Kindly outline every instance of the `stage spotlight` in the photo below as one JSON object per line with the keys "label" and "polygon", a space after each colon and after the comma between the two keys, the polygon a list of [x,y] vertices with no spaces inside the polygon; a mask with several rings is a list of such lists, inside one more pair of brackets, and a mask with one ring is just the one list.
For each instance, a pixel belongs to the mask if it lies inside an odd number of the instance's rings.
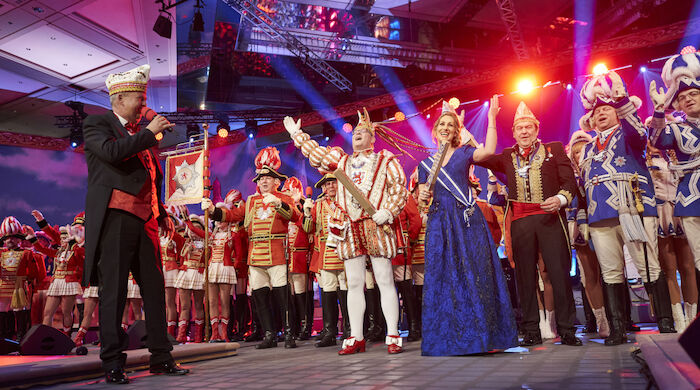
{"label": "stage spotlight", "polygon": [[568,83],[567,85],[566,83],[566,89],[568,90],[572,90],[573,86],[572,88],[572,84]]}
{"label": "stage spotlight", "polygon": [[323,125],[322,132],[325,141],[329,141],[331,139],[335,136],[335,129],[329,124],[327,123]]}
{"label": "stage spotlight", "polygon": [[406,119],[405,114],[403,112],[399,111],[395,113],[394,118],[397,121],[402,121]]}
{"label": "stage spotlight", "polygon": [[171,14],[167,11],[168,7],[165,4],[163,0],[158,0],[157,3],[159,2],[161,5],[160,13],[153,27],[153,31],[157,33],[160,36],[169,39],[171,38],[172,28]]}
{"label": "stage spotlight", "polygon": [[346,122],[347,123],[344,123],[342,127],[343,131],[347,133],[351,133],[353,129],[352,125],[351,124]]}
{"label": "stage spotlight", "polygon": [[71,148],[75,148],[77,147],[83,143],[83,137],[82,128],[80,127],[73,127],[70,132],[69,140]]}
{"label": "stage spotlight", "polygon": [[452,108],[456,110],[459,106],[460,105],[460,101],[458,98],[454,97],[453,97],[449,99],[448,103]]}
{"label": "stage spotlight", "polygon": [[426,117],[426,119],[430,119],[431,115],[429,114],[427,114]]}
{"label": "stage spotlight", "polygon": [[199,32],[203,32],[204,30],[204,24],[203,17],[201,11],[200,11],[203,7],[200,3],[201,0],[197,0],[197,1],[194,7],[196,10],[193,18],[192,27],[192,31]]}
{"label": "stage spotlight", "polygon": [[245,121],[245,131],[248,138],[249,139],[254,139],[257,134],[257,129],[258,131],[257,125],[257,121],[255,120],[249,120]]}
{"label": "stage spotlight", "polygon": [[596,75],[602,75],[607,73],[609,71],[608,70],[607,66],[603,63],[598,63],[600,64],[595,65],[593,69],[593,74]]}
{"label": "stage spotlight", "polygon": [[488,100],[486,101],[484,101],[483,105],[484,107],[488,107],[489,103]]}
{"label": "stage spotlight", "polygon": [[532,80],[530,79],[524,79],[520,81],[519,80],[517,92],[526,95],[530,93],[531,93],[534,88],[534,84]]}
{"label": "stage spotlight", "polygon": [[641,66],[640,68],[640,72],[645,73],[647,71],[647,67],[645,66]]}
{"label": "stage spotlight", "polygon": [[188,124],[186,130],[186,136],[189,142],[193,142],[196,136],[197,137],[201,132],[199,126],[195,124]]}
{"label": "stage spotlight", "polygon": [[159,133],[155,135],[155,139],[158,141],[161,141],[163,138],[164,137],[162,132],[160,133]]}
{"label": "stage spotlight", "polygon": [[218,121],[217,130],[217,134],[222,138],[226,138],[231,130],[228,121],[229,117],[225,114],[221,113],[216,115],[215,114],[215,119],[219,120]]}

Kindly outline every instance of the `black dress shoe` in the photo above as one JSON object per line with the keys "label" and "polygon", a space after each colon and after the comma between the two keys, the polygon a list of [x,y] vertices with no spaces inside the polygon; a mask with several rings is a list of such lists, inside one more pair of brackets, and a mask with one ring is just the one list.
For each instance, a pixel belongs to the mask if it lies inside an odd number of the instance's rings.
{"label": "black dress shoe", "polygon": [[112,384],[129,384],[129,379],[123,369],[117,368],[106,372],[105,379],[105,383]]}
{"label": "black dress shoe", "polygon": [[170,362],[166,362],[153,365],[150,366],[150,373],[153,374],[178,375],[184,375],[189,373],[189,369],[185,369],[181,367],[177,364],[171,361]]}
{"label": "black dress shoe", "polygon": [[529,334],[525,334],[522,341],[521,341],[519,345],[524,347],[526,346],[530,346],[542,344],[542,339],[540,334],[536,334],[533,333]]}
{"label": "black dress shoe", "polygon": [[576,337],[574,333],[565,333],[561,335],[561,341],[562,345],[577,346],[582,346],[582,343],[580,339]]}

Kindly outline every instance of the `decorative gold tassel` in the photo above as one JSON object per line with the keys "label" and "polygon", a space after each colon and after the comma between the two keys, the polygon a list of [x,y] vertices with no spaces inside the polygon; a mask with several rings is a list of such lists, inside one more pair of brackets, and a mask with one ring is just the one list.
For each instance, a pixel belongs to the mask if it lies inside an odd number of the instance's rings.
{"label": "decorative gold tassel", "polygon": [[15,309],[20,309],[24,308],[28,306],[28,302],[27,300],[26,293],[22,287],[17,287],[13,292],[10,308]]}

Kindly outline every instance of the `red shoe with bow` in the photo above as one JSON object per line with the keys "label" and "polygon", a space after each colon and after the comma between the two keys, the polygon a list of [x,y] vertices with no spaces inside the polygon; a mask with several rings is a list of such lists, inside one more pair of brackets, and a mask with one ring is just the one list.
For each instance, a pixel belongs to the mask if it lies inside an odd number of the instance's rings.
{"label": "red shoe with bow", "polygon": [[366,346],[366,341],[365,339],[358,341],[353,337],[351,337],[346,339],[343,343],[342,348],[338,353],[340,355],[347,355],[356,353],[365,352]]}

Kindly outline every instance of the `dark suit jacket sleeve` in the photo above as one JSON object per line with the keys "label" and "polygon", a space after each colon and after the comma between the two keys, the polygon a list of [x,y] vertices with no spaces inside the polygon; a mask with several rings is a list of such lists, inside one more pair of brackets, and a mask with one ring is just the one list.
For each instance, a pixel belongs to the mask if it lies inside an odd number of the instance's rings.
{"label": "dark suit jacket sleeve", "polygon": [[153,146],[157,144],[155,136],[152,132],[147,130],[141,131],[132,136],[122,137],[116,138],[111,125],[105,116],[95,115],[97,116],[88,116],[83,123],[83,132],[85,147],[97,156],[102,160],[110,164],[117,163]]}
{"label": "dark suit jacket sleeve", "polygon": [[552,153],[555,157],[558,173],[559,187],[560,189],[558,193],[566,197],[569,205],[578,192],[577,184],[571,163],[564,150],[562,143],[558,142],[552,142]]}
{"label": "dark suit jacket sleeve", "polygon": [[506,173],[503,161],[504,161],[504,153],[500,153],[494,155],[483,161],[476,163],[475,164],[491,170],[492,172]]}

